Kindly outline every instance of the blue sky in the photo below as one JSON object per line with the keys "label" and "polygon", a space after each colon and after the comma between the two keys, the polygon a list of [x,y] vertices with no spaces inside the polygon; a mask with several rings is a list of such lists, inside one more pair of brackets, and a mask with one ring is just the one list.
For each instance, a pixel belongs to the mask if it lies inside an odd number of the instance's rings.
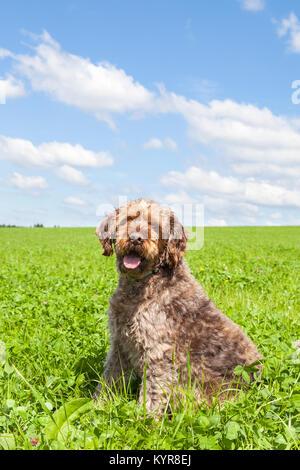
{"label": "blue sky", "polygon": [[203,205],[205,226],[250,225],[300,225],[300,108],[295,81],[300,79],[300,9],[298,0],[219,0],[182,2],[178,0],[130,1],[32,1],[12,0],[1,5],[0,65],[0,223],[24,225],[96,226],[104,207],[118,205],[119,198],[148,197],[175,208],[179,205]]}

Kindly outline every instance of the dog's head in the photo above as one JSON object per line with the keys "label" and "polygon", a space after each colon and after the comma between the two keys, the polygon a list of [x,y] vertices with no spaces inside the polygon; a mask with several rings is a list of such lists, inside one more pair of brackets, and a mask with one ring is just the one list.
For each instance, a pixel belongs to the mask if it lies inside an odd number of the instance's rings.
{"label": "dog's head", "polygon": [[143,199],[138,199],[122,206],[113,213],[109,214],[97,227],[96,233],[103,248],[103,256],[112,256],[114,247],[117,258],[117,267],[121,273],[137,279],[142,278],[157,269],[163,268],[169,272],[173,272],[185,252],[187,239],[184,229],[176,217],[174,213],[152,201]]}

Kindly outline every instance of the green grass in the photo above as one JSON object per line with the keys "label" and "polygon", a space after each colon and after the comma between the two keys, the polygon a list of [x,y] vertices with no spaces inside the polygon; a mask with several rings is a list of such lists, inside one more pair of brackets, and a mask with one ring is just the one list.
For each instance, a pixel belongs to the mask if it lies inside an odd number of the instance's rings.
{"label": "green grass", "polygon": [[109,298],[116,286],[117,278],[113,258],[102,257],[99,243],[95,238],[93,229],[0,229],[0,448],[13,449],[223,449],[299,449],[300,367],[300,350],[294,343],[300,340],[299,312],[300,227],[264,228],[210,228],[205,230],[205,242],[202,250],[188,252],[186,258],[193,273],[219,308],[243,328],[256,344],[264,357],[264,371],[262,379],[237,401],[226,403],[221,407],[216,403],[209,409],[204,405],[195,410],[191,404],[180,408],[170,416],[165,416],[158,422],[144,415],[143,407],[137,406],[137,392],[130,390],[112,398],[108,397],[103,405],[96,409],[91,399],[109,344],[106,312]]}

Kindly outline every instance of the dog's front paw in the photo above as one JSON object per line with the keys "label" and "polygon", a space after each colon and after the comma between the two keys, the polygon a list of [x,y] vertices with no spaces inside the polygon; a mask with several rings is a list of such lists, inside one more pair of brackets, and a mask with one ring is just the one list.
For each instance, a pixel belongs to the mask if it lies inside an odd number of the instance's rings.
{"label": "dog's front paw", "polygon": [[93,399],[97,402],[99,400],[103,386],[101,382],[99,382],[97,386],[93,395]]}
{"label": "dog's front paw", "polygon": [[139,405],[145,408],[146,412],[149,417],[153,417],[158,418],[163,414],[165,406],[165,401],[160,395],[156,394],[150,392],[145,398],[142,390],[141,390],[139,398]]}

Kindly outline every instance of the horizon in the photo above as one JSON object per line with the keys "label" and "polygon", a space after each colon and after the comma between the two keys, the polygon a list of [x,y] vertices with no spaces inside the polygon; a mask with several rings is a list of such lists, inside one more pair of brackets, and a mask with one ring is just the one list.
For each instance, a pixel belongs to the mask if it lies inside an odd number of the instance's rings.
{"label": "horizon", "polygon": [[[249,228],[253,229],[258,228],[292,228],[290,227],[299,228],[300,225],[292,225],[294,224],[286,225],[276,225],[241,225],[219,226],[206,225],[202,226],[184,226],[185,229],[192,228],[208,229],[213,228],[221,229],[244,228]],[[49,226],[41,224],[35,224],[26,226],[22,225],[18,225],[0,224],[0,228],[25,228],[27,229],[38,228],[55,229],[53,228],[62,229],[90,229],[95,230],[94,226],[67,226],[57,225]]]}

